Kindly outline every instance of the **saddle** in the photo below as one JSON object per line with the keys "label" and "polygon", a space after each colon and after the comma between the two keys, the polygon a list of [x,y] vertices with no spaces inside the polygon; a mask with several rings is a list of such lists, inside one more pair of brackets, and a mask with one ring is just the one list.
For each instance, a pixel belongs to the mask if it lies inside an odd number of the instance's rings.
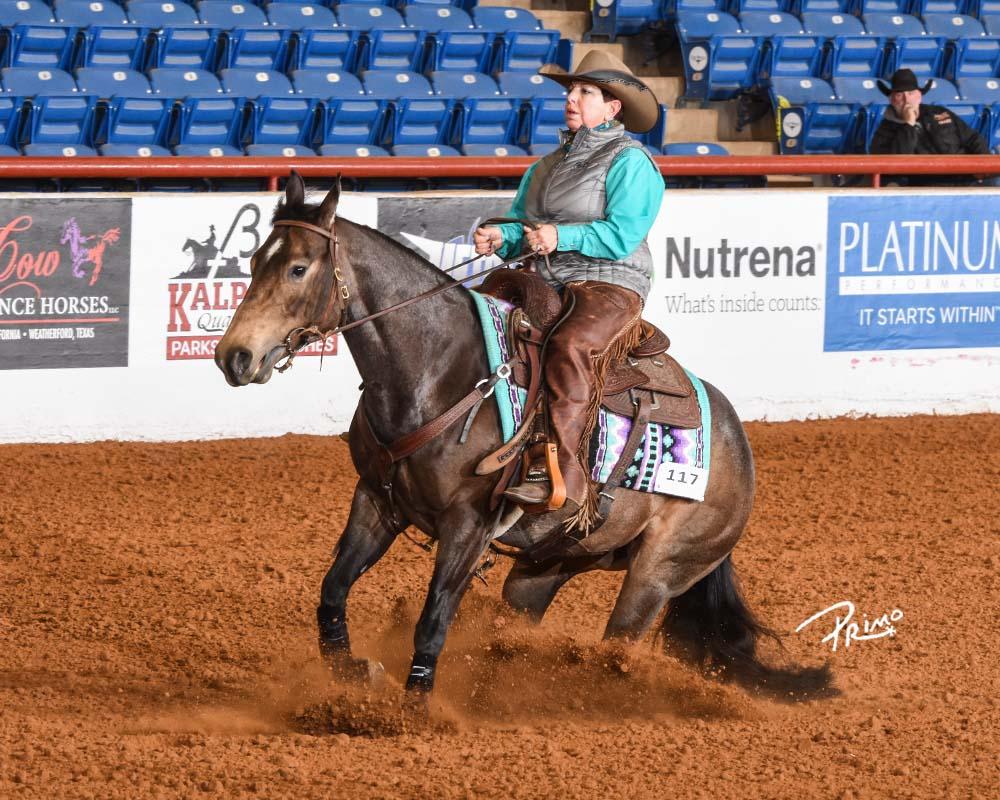
{"label": "saddle", "polygon": [[[668,336],[647,320],[641,320],[641,338],[624,359],[609,368],[603,388],[602,405],[610,412],[633,419],[632,433],[621,458],[601,491],[601,518],[607,519],[615,489],[640,442],[647,423],[653,422],[680,428],[698,428],[701,424],[701,412],[692,383],[679,363],[666,353],[670,344]],[[493,508],[512,478],[518,458],[532,434],[534,423],[543,400],[544,347],[550,333],[566,312],[560,295],[534,271],[509,269],[492,273],[478,290],[514,305],[509,320],[508,341],[513,357],[512,376],[515,382],[527,390],[525,422],[512,440],[480,462],[476,473],[485,474],[504,468],[493,494]],[[555,445],[548,444],[548,462],[554,463]],[[548,506],[524,508],[527,513],[548,511]],[[553,480],[555,495],[560,480]]]}

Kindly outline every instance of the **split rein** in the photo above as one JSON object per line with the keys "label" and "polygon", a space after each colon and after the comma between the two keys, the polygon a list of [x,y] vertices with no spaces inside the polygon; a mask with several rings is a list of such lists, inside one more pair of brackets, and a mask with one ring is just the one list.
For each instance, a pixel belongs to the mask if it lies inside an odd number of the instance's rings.
{"label": "split rein", "polygon": [[[499,264],[471,275],[463,280],[435,287],[413,297],[343,325],[338,325],[332,329],[324,331],[317,326],[293,328],[287,335],[283,343],[285,350],[274,367],[277,372],[282,373],[291,367],[296,354],[304,347],[313,342],[326,340],[336,335],[448,290],[462,285],[465,281],[479,278],[524,260],[524,255],[518,255]],[[296,227],[318,234],[328,240],[329,256],[333,277],[333,282],[324,316],[331,311],[338,296],[345,301],[349,299],[350,293],[343,275],[337,263],[337,247],[339,242],[335,229],[335,220],[329,230],[306,222],[295,220],[276,220],[272,227]],[[510,218],[490,218],[480,226],[511,223],[526,224],[537,229],[538,225],[527,220]],[[478,254],[441,272],[447,274],[485,257],[488,254]],[[548,254],[544,254],[546,269],[551,270]]]}

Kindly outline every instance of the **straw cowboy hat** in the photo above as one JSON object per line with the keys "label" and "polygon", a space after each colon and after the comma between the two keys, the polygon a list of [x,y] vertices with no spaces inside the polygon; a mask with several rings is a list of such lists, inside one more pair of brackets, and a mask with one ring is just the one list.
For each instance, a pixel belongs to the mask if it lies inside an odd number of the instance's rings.
{"label": "straw cowboy hat", "polygon": [[557,72],[550,67],[543,68],[540,73],[566,87],[576,80],[595,84],[621,101],[623,109],[622,121],[628,132],[643,133],[650,130],[657,122],[660,112],[658,101],[652,91],[630,71],[623,62],[611,55],[597,50],[592,50],[585,55],[574,73]]}
{"label": "straw cowboy hat", "polygon": [[933,85],[933,80],[929,80],[923,87],[919,87],[914,71],[904,68],[896,71],[890,78],[891,85],[886,84],[880,80],[876,82],[879,90],[885,95],[888,96],[895,92],[907,92],[919,89],[922,94],[926,95]]}

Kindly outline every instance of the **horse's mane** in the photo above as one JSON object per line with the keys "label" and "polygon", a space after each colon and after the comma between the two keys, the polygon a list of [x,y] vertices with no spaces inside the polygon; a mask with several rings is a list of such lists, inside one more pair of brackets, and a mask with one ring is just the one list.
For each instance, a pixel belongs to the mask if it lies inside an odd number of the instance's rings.
{"label": "horse's mane", "polygon": [[[337,218],[337,224],[345,224],[368,231],[376,237],[379,241],[393,249],[401,257],[409,257],[421,265],[438,273],[449,280],[454,280],[426,258],[410,248],[378,230],[352,221],[344,218]],[[292,219],[317,224],[320,220],[319,211],[322,203],[312,203],[306,202],[291,204],[282,198],[275,207],[271,220],[271,224],[280,219]]]}

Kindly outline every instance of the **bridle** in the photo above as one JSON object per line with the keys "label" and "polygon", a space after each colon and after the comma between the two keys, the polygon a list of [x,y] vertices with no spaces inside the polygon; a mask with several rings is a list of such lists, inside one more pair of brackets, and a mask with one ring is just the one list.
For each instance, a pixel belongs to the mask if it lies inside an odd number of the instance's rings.
{"label": "bridle", "polygon": [[[439,286],[356,320],[324,331],[318,325],[292,328],[283,341],[285,351],[279,358],[274,370],[281,373],[290,368],[297,353],[312,341],[325,341],[329,338],[400,309],[461,285],[464,280]],[[320,319],[327,319],[335,309],[338,297],[345,302],[350,298],[350,291],[337,261],[338,237],[336,233],[336,221],[334,217],[329,230],[307,222],[288,219],[280,219],[273,222],[272,227],[295,227],[309,231],[327,239],[329,259],[333,275],[333,282]],[[526,256],[518,255],[471,276],[465,280],[481,277],[524,260]],[[525,219],[506,218],[490,218],[481,225],[512,223],[528,224],[536,229],[539,225]],[[447,274],[482,258],[483,254],[478,254],[443,271]],[[548,254],[544,254],[546,269],[550,272],[551,268]]]}

